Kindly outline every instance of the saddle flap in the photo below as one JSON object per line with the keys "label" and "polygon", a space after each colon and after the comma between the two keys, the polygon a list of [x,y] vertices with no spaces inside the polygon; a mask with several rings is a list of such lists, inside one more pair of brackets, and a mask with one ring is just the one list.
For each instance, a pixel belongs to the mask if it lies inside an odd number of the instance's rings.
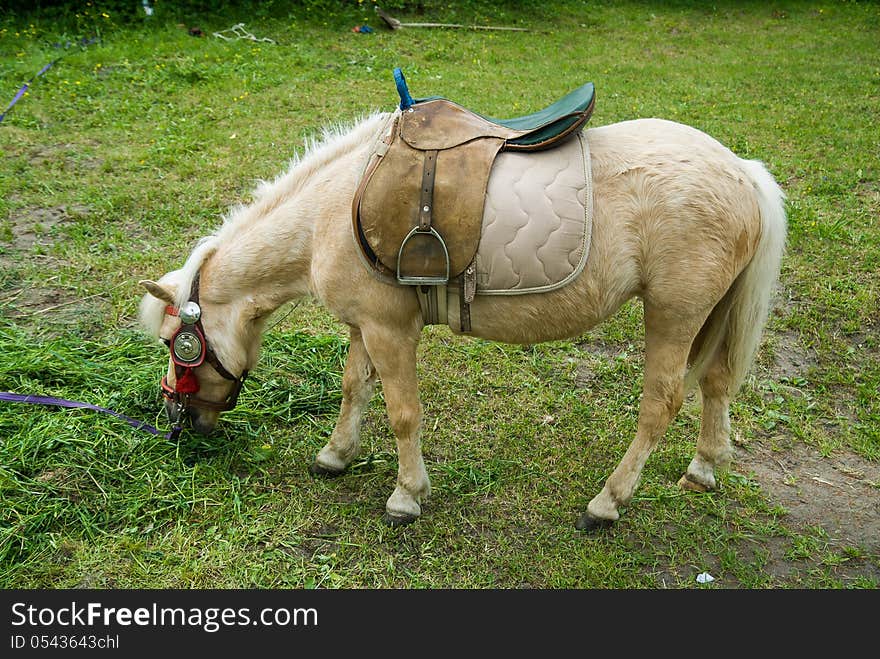
{"label": "saddle flap", "polygon": [[443,150],[452,148],[481,137],[491,137],[505,139],[510,139],[521,136],[526,132],[495,124],[453,102],[443,98],[429,100],[417,103],[401,113],[400,137],[413,148],[423,150]]}
{"label": "saddle flap", "polygon": [[401,255],[401,249],[414,228],[420,225],[421,197],[425,152],[411,147],[401,139],[395,140],[369,176],[356,203],[360,231],[378,261],[390,272],[396,272],[399,259],[403,255],[401,272],[411,277],[436,276],[446,271],[445,259],[448,254],[449,277],[453,278],[461,274],[475,256],[480,239],[485,196],[492,164],[504,141],[500,138],[487,138],[465,143],[454,149],[438,151],[433,192],[432,227],[440,237],[440,241],[420,237],[408,242],[407,254]]}

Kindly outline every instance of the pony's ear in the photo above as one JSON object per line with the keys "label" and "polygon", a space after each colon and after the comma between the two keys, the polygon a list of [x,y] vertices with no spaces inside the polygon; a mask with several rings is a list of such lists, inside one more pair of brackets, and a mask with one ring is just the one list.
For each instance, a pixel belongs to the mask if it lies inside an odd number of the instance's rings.
{"label": "pony's ear", "polygon": [[174,304],[175,298],[174,292],[151,280],[140,280],[139,284],[143,286],[149,293],[158,299],[170,304]]}

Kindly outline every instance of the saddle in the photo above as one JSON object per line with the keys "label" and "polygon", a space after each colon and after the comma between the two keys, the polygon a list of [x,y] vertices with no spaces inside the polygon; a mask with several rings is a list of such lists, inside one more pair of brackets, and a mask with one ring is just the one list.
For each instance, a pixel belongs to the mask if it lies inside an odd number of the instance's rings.
{"label": "saddle", "polygon": [[412,99],[400,68],[393,71],[400,100],[400,111],[393,114],[390,127],[381,138],[365,170],[353,200],[353,229],[362,254],[375,275],[385,282],[415,286],[426,324],[445,323],[446,286],[458,288],[461,332],[470,331],[470,305],[476,293],[475,255],[479,246],[487,185],[495,158],[502,151],[534,152],[556,147],[574,135],[586,124],[592,114],[595,98],[593,83],[585,84],[539,112],[510,119],[500,119],[484,116],[442,97]]}

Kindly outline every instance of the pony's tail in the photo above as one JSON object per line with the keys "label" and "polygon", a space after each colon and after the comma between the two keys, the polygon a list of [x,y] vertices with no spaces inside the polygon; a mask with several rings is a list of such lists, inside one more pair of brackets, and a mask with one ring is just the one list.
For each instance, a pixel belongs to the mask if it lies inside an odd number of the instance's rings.
{"label": "pony's tail", "polygon": [[710,362],[723,342],[727,342],[728,364],[730,372],[729,396],[733,396],[739,388],[751,365],[758,348],[766,321],[774,288],[780,272],[781,260],[784,252],[787,230],[784,193],[761,162],[741,160],[741,167],[754,184],[761,218],[761,236],[754,256],[707,319],[697,354],[693,357],[685,380],[686,390],[693,388],[704,374]]}

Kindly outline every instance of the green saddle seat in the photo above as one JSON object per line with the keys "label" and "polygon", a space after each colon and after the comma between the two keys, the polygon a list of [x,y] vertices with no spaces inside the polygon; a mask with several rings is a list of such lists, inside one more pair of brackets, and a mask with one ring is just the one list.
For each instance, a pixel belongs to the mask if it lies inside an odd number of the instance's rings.
{"label": "green saddle seat", "polygon": [[508,144],[532,145],[544,142],[569,131],[579,120],[586,111],[591,111],[595,101],[594,83],[588,82],[542,110],[522,116],[508,119],[499,119],[475,113],[492,123],[519,131],[528,131],[521,137],[508,140]]}
{"label": "green saddle seat", "polygon": [[[440,96],[415,99],[411,98],[402,72],[395,68],[394,75],[401,101],[400,106],[401,111],[421,110],[433,106],[442,106],[450,117],[437,130],[458,132],[459,127],[468,126],[468,134],[505,138],[504,150],[540,150],[551,147],[570,136],[589,121],[595,102],[595,88],[592,82],[585,83],[542,110],[518,117],[503,119],[488,116],[467,108]],[[436,142],[440,136],[430,137],[426,134],[422,139]],[[436,107],[425,114],[438,114]],[[420,148],[429,148],[424,145]]]}

